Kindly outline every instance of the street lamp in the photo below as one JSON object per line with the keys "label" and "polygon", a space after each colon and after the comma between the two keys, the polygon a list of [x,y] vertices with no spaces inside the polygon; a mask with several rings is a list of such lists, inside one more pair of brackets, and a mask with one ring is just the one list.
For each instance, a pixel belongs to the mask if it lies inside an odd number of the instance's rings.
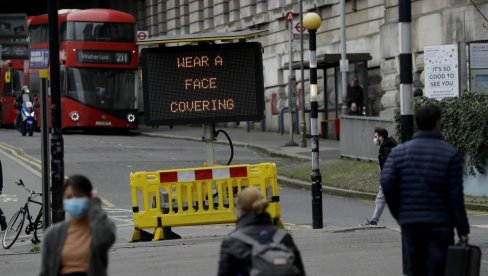
{"label": "street lamp", "polygon": [[322,199],[322,191],[321,176],[319,166],[319,151],[318,128],[318,106],[317,95],[318,91],[317,86],[317,69],[316,46],[316,30],[321,26],[321,19],[319,15],[315,13],[308,13],[303,19],[304,28],[308,30],[309,34],[309,54],[310,82],[311,127],[311,140],[312,162],[312,171],[311,175],[312,185],[312,205],[313,229],[318,229],[323,228]]}

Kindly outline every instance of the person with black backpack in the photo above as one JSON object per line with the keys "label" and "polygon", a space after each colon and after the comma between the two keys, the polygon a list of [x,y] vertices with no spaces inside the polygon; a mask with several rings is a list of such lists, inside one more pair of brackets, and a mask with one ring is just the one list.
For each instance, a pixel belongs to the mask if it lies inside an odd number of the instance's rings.
{"label": "person with black backpack", "polygon": [[254,187],[249,187],[244,189],[239,193],[236,211],[238,219],[235,230],[228,235],[224,240],[221,245],[218,273],[219,276],[232,276],[285,275],[306,275],[300,254],[290,234],[273,225],[270,215],[266,211],[268,203],[263,197],[260,191]]}

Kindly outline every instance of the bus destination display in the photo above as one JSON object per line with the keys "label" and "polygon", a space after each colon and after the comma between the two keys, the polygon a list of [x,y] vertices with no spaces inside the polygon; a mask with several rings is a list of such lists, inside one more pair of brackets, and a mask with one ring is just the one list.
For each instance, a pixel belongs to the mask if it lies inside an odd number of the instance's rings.
{"label": "bus destination display", "polygon": [[145,125],[172,125],[190,123],[201,123],[251,121],[259,120],[264,117],[264,90],[262,56],[262,46],[258,43],[238,43],[234,44],[220,44],[142,49],[142,70],[145,116]]}

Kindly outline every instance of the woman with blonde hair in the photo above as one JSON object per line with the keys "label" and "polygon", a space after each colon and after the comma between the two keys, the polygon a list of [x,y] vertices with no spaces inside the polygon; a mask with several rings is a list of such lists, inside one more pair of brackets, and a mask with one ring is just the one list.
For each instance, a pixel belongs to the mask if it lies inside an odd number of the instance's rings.
{"label": "woman with blonde hair", "polygon": [[293,266],[296,270],[295,275],[305,275],[304,269],[300,254],[291,236],[287,233],[272,224],[272,220],[270,216],[266,211],[268,203],[263,197],[260,191],[254,187],[249,187],[244,189],[239,193],[236,211],[237,217],[236,229],[225,238],[221,246],[218,275],[221,276],[231,276],[236,275],[243,276],[250,275],[253,268],[253,247],[269,244],[278,243],[283,247],[290,250],[294,256],[293,262]]}

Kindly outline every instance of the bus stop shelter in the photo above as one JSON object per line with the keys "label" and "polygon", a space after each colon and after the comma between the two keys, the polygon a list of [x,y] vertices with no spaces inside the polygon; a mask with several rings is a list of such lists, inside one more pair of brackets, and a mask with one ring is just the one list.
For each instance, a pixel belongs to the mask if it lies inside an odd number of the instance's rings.
{"label": "bus stop shelter", "polygon": [[[322,54],[317,57],[317,66],[318,72],[322,71],[322,78],[324,91],[322,101],[323,108],[320,108],[319,112],[323,113],[323,121],[329,121],[336,120],[339,118],[342,106],[343,95],[342,94],[340,64],[341,54]],[[350,81],[354,78],[358,78],[359,84],[363,89],[364,95],[364,102],[366,109],[366,115],[371,116],[371,104],[368,95],[368,61],[372,59],[371,55],[368,53],[348,53],[347,58],[349,62],[349,70],[348,74],[347,85],[350,85]],[[297,61],[292,64],[292,70],[300,70],[301,66],[299,61]],[[305,70],[309,70],[309,63],[305,61],[303,66]],[[288,70],[289,66],[287,62],[280,70]],[[304,111],[308,113],[309,109]],[[326,136],[324,132],[322,136]],[[305,83],[305,89],[307,86]]]}

